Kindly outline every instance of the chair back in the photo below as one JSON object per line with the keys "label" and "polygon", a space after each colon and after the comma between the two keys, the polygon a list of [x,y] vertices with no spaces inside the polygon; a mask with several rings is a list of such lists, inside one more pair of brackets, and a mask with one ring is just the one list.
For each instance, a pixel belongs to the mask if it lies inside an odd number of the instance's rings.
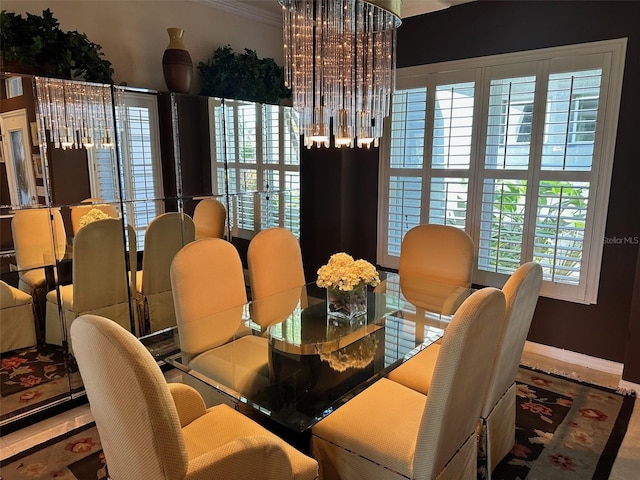
{"label": "chair back", "polygon": [[72,345],[108,465],[110,477],[114,480],[139,479],[181,479],[185,477],[188,463],[187,452],[177,411],[167,384],[159,367],[145,347],[131,334],[109,319],[93,315],[83,315],[74,320],[70,329]]}
{"label": "chair back", "polygon": [[171,291],[171,285],[169,274],[171,263],[175,255],[182,247],[195,239],[195,226],[191,217],[175,212],[170,212],[158,216],[149,223],[145,232],[145,239],[142,266],[142,295],[149,295]]}
{"label": "chair back", "polygon": [[505,297],[500,290],[493,288],[483,288],[466,299],[455,314],[443,337],[419,431],[414,462],[414,472],[421,472],[421,478],[434,478],[465,444],[471,445],[470,455],[476,462],[476,427],[481,409],[498,343],[497,332],[501,331],[505,317]]}
{"label": "chair back", "polygon": [[470,287],[474,256],[474,243],[470,236],[460,228],[444,225],[418,225],[407,232],[402,242],[399,263],[399,276],[419,277],[464,287]]}
{"label": "chair back", "polygon": [[111,204],[101,203],[97,204],[93,204],[70,206],[70,213],[73,233],[74,237],[81,228],[81,218],[95,208],[111,218],[117,218],[118,216],[115,206]]}
{"label": "chair back", "polygon": [[35,209],[25,209],[16,211],[12,220],[11,226],[17,264],[19,269],[33,268],[53,264],[64,257],[66,250],[66,233],[61,214],[59,209],[39,208]]}
{"label": "chair back", "polygon": [[236,248],[230,243],[222,239],[214,238],[204,238],[190,243],[182,248],[175,256],[172,263],[170,273],[174,304],[182,352],[187,362],[198,354],[216,347],[230,340],[241,325],[243,307],[247,301],[242,263]]}
{"label": "chair back", "polygon": [[481,416],[486,417],[502,396],[513,383],[516,377],[526,339],[532,320],[542,284],[542,269],[540,265],[534,262],[524,264],[517,269],[504,285],[503,290],[506,300],[506,320],[504,328],[501,334],[491,377]]}
{"label": "chair back", "polygon": [[285,320],[291,313],[299,301],[306,305],[305,279],[300,245],[293,233],[286,229],[277,227],[260,231],[250,242],[247,255],[252,301],[252,317],[255,322],[264,327],[276,322]]}
{"label": "chair back", "polygon": [[92,222],[80,229],[74,238],[73,249],[73,295],[74,311],[79,312],[95,311],[101,308],[129,302],[123,225],[120,219],[110,218]]}
{"label": "chair back", "polygon": [[227,213],[224,204],[217,200],[212,198],[208,198],[200,201],[196,206],[194,212],[193,219],[195,226],[195,239],[211,237],[212,238],[223,238],[225,233],[225,225]]}

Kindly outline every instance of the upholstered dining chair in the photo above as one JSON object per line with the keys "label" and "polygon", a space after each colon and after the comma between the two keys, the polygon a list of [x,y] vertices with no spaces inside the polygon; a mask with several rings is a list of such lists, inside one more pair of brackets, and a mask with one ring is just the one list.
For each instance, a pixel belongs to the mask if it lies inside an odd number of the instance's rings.
{"label": "upholstered dining chair", "polygon": [[206,238],[224,238],[225,234],[225,227],[227,212],[223,203],[216,199],[211,198],[207,198],[200,201],[196,206],[194,212],[193,219],[195,226],[195,239]]}
{"label": "upholstered dining chair", "polygon": [[266,338],[249,334],[243,323],[243,312],[247,300],[243,269],[239,254],[234,246],[225,240],[216,238],[204,238],[186,245],[175,255],[171,267],[170,275],[182,356],[189,367],[241,392],[251,392],[268,384],[268,342]]}
{"label": "upholstered dining chair", "polygon": [[71,325],[71,338],[75,354],[104,452],[110,479],[116,480],[144,479],[155,480],[197,480],[222,478],[237,479],[245,478],[273,480],[289,479],[310,480],[317,478],[317,463],[251,420],[226,405],[220,405],[207,409],[200,395],[189,386],[178,383],[167,384],[158,365],[143,345],[131,334],[109,319],[92,315],[82,315]]}
{"label": "upholstered dining chair", "polygon": [[30,295],[0,280],[0,353],[33,346],[37,344],[33,299]]}
{"label": "upholstered dining chair", "polygon": [[193,241],[195,237],[195,230],[194,223],[190,216],[175,212],[169,212],[158,216],[152,220],[146,228],[142,264],[142,270],[138,272],[136,280],[137,302],[140,321],[144,324],[143,333],[148,333],[175,326],[176,320],[169,274],[171,263],[176,253],[185,245]]}
{"label": "upholstered dining chair", "polygon": [[[427,224],[416,226],[406,233],[401,244],[399,263],[400,286],[404,297],[418,309],[449,315],[453,313],[466,297],[471,283],[471,277],[474,260],[474,243],[470,236],[460,229],[452,226]],[[431,283],[429,289],[414,288],[421,284],[416,279]]]}
{"label": "upholstered dining chair", "polygon": [[[123,228],[121,220],[110,218],[95,221],[80,229],[74,238],[73,247],[72,284],[60,286],[55,290],[50,291],[46,297],[46,343],[61,345],[64,339],[68,337],[69,328],[76,317],[84,313],[90,313],[107,316],[129,331],[131,323],[130,297],[128,285]],[[59,318],[58,301],[62,306],[63,322]],[[62,322],[66,332],[62,331]]]}
{"label": "upholstered dining chair", "polygon": [[504,294],[496,288],[485,288],[474,293],[463,302],[445,332],[433,376],[432,388],[427,396],[383,377],[320,421],[312,429],[312,455],[319,461],[321,477],[326,480],[377,479],[476,479],[477,443],[476,428],[498,343],[496,332],[502,328],[505,310]]}
{"label": "upholstered dining chair", "polygon": [[59,209],[38,208],[36,209],[24,209],[16,211],[12,220],[11,226],[19,278],[18,287],[25,292],[37,297],[36,291],[40,290],[44,299],[46,283],[46,275],[43,266],[52,265],[64,257],[66,250],[66,233],[61,214]]}
{"label": "upholstered dining chair", "polygon": [[70,210],[73,235],[75,236],[82,226],[82,217],[94,209],[98,210],[107,216],[113,218],[117,218],[118,216],[115,206],[113,204],[101,203],[91,203],[93,204],[88,204],[69,206]]}
{"label": "upholstered dining chair", "polygon": [[247,255],[252,303],[252,319],[263,328],[286,319],[300,302],[300,307],[306,307],[307,301],[304,273],[300,245],[293,233],[284,228],[276,227],[260,231],[252,239],[249,245]]}
{"label": "upholstered dining chair", "polygon": [[480,458],[486,458],[485,466],[488,479],[497,465],[511,450],[515,443],[516,387],[515,381],[526,339],[532,320],[542,284],[542,267],[533,261],[522,265],[508,279],[503,288],[506,300],[506,322],[500,338],[497,354],[494,362],[488,390],[481,413],[480,422],[479,448],[482,452]]}

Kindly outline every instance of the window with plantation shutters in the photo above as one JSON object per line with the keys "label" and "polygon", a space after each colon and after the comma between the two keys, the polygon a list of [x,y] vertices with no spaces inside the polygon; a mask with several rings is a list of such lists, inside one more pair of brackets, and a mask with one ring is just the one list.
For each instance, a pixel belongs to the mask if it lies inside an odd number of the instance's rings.
{"label": "window with plantation shutters", "polygon": [[117,172],[117,163],[114,149],[98,147],[89,151],[92,195],[107,202],[116,202],[120,197],[118,182],[121,180],[125,222],[133,227],[136,233],[137,249],[144,249],[144,235],[147,225],[158,215],[164,212],[159,138],[157,101],[155,95],[131,92],[121,92],[122,104],[117,107],[117,117],[119,136],[119,148],[121,153],[120,172]]}
{"label": "window with plantation shutters", "polygon": [[401,69],[397,72],[397,85],[381,151],[378,262],[385,267],[397,268],[401,242],[407,230],[420,223],[448,224],[465,230],[475,239],[477,261],[473,279],[476,284],[501,286],[517,267],[528,260],[540,263],[544,270],[543,296],[584,303],[596,303],[626,44],[622,39]]}
{"label": "window with plantation shutters", "polygon": [[300,188],[299,171],[299,141],[298,116],[292,108],[231,100],[212,99],[210,105],[214,159],[213,163],[215,194],[222,195],[225,191],[225,167],[229,195],[228,208],[232,230],[236,236],[251,238],[254,233],[262,229],[279,226],[289,229],[298,237],[300,228],[299,213]]}

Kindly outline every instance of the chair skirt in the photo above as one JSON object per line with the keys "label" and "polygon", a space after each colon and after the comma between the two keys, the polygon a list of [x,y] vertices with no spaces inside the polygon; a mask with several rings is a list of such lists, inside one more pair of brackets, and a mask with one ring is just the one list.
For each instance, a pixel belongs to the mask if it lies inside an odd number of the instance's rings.
{"label": "chair skirt", "polygon": [[479,434],[479,452],[486,451],[486,461],[485,466],[487,470],[487,474],[486,478],[491,478],[491,473],[505,456],[510,452],[515,443],[515,425],[516,385],[514,382],[496,404],[487,417],[480,419]]}

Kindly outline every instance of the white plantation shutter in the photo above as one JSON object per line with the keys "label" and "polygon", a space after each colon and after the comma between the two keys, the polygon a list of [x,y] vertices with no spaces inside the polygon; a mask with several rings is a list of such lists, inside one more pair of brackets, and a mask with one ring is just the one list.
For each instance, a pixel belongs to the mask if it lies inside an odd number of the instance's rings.
{"label": "white plantation shutter", "polygon": [[466,228],[466,216],[471,160],[475,86],[473,81],[453,84],[436,85],[433,127],[429,203],[429,223],[451,225],[462,229]]}
{"label": "white plantation shutter", "polygon": [[255,232],[270,227],[283,226],[299,237],[299,146],[298,116],[292,108],[231,100],[217,100],[210,105],[212,130],[212,151],[217,152],[214,161],[214,180],[219,186],[218,195],[223,184],[225,169],[225,157],[228,182],[229,202],[228,208],[233,234],[245,238],[251,238]]}
{"label": "white plantation shutter", "polygon": [[118,97],[122,99],[123,105],[117,107],[117,119],[119,135],[119,147],[121,154],[120,172],[117,172],[117,164],[114,149],[98,147],[88,150],[89,154],[92,195],[107,202],[114,202],[121,198],[118,183],[122,178],[122,197],[124,205],[124,220],[135,229],[138,250],[144,248],[144,233],[149,222],[158,215],[164,212],[161,167],[157,102],[155,95],[124,91],[118,91]]}
{"label": "white plantation shutter", "polygon": [[618,113],[626,40],[600,42],[411,68],[400,70],[381,154],[380,220],[378,262],[385,267],[397,267],[400,243],[407,230],[419,223],[449,224],[466,230],[473,238],[478,251],[473,281],[478,284],[501,286],[519,265],[532,260],[542,264],[544,275],[542,295],[584,303],[596,301]]}

